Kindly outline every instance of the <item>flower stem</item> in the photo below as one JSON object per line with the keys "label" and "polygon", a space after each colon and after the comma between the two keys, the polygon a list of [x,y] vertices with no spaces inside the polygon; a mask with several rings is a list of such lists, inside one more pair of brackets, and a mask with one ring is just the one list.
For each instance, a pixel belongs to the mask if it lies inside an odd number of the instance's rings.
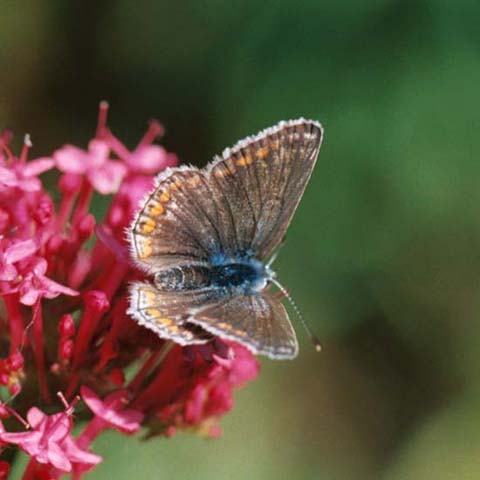
{"label": "flower stem", "polygon": [[[170,341],[162,352],[164,354],[160,370],[153,379],[144,389],[140,391],[135,399],[131,403],[132,407],[141,411],[146,412],[154,405],[161,405],[168,402],[172,393],[171,386],[178,382],[178,373],[183,364],[179,359],[182,355],[182,348],[171,348]],[[181,386],[177,385],[178,389]]]}
{"label": "flower stem", "polygon": [[109,103],[104,100],[100,102],[99,106],[98,121],[96,133],[96,138],[100,139],[104,137],[106,133],[107,129],[107,120],[109,107]]}
{"label": "flower stem", "polygon": [[88,212],[89,207],[93,193],[93,188],[89,181],[85,178],[83,181],[79,195],[74,215],[72,220],[72,224],[74,224],[84,215]]}
{"label": "flower stem", "polygon": [[156,366],[161,355],[163,353],[162,350],[157,350],[152,352],[148,359],[144,363],[130,383],[129,388],[133,395],[135,395],[136,391],[140,388],[144,381],[147,376],[155,366]]}
{"label": "flower stem", "polygon": [[37,463],[34,458],[35,457],[31,457],[23,474],[22,479],[23,480],[35,480],[35,472],[37,464]]}
{"label": "flower stem", "polygon": [[147,131],[144,136],[139,143],[139,146],[150,145],[157,137],[163,136],[164,132],[164,127],[156,120],[151,120],[149,123],[149,127]]}
{"label": "flower stem", "polygon": [[11,338],[10,349],[10,354],[16,352],[22,343],[23,336],[24,332],[24,327],[23,322],[19,308],[19,302],[17,294],[9,294],[3,296],[4,301],[7,312]]}
{"label": "flower stem", "polygon": [[82,449],[86,449],[93,442],[97,436],[101,434],[106,427],[106,422],[102,419],[95,415],[76,440],[77,446]]}
{"label": "flower stem", "polygon": [[39,299],[34,306],[33,311],[33,332],[35,348],[34,352],[38,370],[38,377],[40,392],[45,402],[50,403],[51,399],[48,388],[44,355],[44,337],[43,320],[41,306],[41,300]]}

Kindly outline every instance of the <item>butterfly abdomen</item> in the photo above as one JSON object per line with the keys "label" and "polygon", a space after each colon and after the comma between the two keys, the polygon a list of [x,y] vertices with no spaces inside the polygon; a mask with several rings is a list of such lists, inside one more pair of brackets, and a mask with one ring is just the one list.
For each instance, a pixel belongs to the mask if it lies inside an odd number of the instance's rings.
{"label": "butterfly abdomen", "polygon": [[156,273],[155,278],[155,284],[157,288],[163,291],[171,291],[194,290],[208,287],[217,289],[219,294],[227,294],[235,291],[239,291],[243,293],[252,293],[260,290],[264,288],[268,280],[269,276],[266,269],[260,262],[253,260],[244,260],[240,262],[231,262],[210,267],[201,265],[180,266],[167,269]]}
{"label": "butterfly abdomen", "polygon": [[190,266],[184,266],[174,267],[155,273],[155,284],[160,290],[167,291],[189,290],[193,290],[206,287],[210,285],[210,269],[207,267],[199,265],[194,265]]}

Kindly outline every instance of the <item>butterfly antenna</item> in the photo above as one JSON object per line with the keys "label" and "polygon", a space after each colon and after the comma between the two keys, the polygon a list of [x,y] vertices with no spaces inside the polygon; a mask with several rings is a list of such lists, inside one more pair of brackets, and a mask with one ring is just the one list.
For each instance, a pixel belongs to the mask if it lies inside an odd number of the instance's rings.
{"label": "butterfly antenna", "polygon": [[320,352],[322,348],[320,342],[316,336],[312,331],[310,327],[303,316],[298,307],[289,293],[276,279],[272,278],[271,280],[286,298],[292,307],[294,311],[300,320],[301,323],[308,335],[317,352]]}

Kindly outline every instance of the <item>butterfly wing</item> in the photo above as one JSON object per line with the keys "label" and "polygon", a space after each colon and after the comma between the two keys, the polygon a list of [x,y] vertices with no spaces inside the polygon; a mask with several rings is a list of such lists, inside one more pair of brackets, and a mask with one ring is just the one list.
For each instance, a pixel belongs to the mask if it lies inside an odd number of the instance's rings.
{"label": "butterfly wing", "polygon": [[182,345],[202,343],[212,338],[209,334],[233,340],[245,346],[255,354],[262,354],[274,359],[292,359],[298,354],[298,347],[296,336],[285,309],[281,303],[273,297],[265,294],[227,296],[221,295],[217,289],[203,288],[205,289],[177,291],[161,291],[151,284],[145,283],[135,283],[131,289],[130,307],[128,312],[140,324],[153,331],[160,337]]}
{"label": "butterfly wing", "polygon": [[299,119],[287,122],[283,122],[258,134],[254,137],[247,137],[232,148],[224,151],[222,157],[217,159],[209,166],[208,171],[216,202],[232,213],[233,225],[231,229],[235,234],[237,252],[249,252],[258,258],[263,259],[269,256],[282,240],[305,189],[316,162],[324,131],[318,122]]}
{"label": "butterfly wing", "polygon": [[298,345],[296,336],[284,306],[274,297],[264,294],[255,294],[230,297],[201,308],[188,318],[188,322],[195,324],[214,335],[236,341],[249,349],[255,354],[262,354],[274,359],[292,359],[298,354]]}
{"label": "butterfly wing", "polygon": [[151,284],[138,282],[132,285],[130,291],[130,306],[128,312],[138,323],[155,332],[158,336],[167,340],[171,340],[181,345],[186,345],[198,343],[203,343],[212,337],[200,328],[187,322],[188,312],[193,309],[205,306],[216,302],[218,293],[211,289],[202,289],[186,291],[161,291]]}
{"label": "butterfly wing", "polygon": [[218,220],[216,216],[216,207],[211,200],[210,190],[203,172],[194,167],[180,167],[163,171],[157,178],[157,185],[153,192],[146,198],[132,224],[130,231],[131,255],[139,264],[151,273],[163,268],[206,262],[219,247],[222,238],[218,229]]}
{"label": "butterfly wing", "polygon": [[316,122],[300,119],[295,121],[283,122],[255,136],[244,139],[231,149],[225,150],[222,157],[218,157],[204,171],[191,167],[181,167],[167,170],[158,176],[156,188],[144,202],[131,227],[132,257],[149,272],[170,266],[207,262],[216,254],[234,258],[248,253],[262,259],[268,256],[282,240],[314,167],[322,138],[322,127]]}

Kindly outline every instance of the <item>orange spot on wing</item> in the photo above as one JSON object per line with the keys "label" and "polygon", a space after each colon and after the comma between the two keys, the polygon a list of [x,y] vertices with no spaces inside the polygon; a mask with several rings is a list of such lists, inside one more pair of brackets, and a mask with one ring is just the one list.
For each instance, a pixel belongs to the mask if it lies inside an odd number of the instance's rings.
{"label": "orange spot on wing", "polygon": [[246,332],[242,330],[234,330],[233,333],[237,336],[242,337],[246,336]]}
{"label": "orange spot on wing", "polygon": [[[161,324],[163,326],[170,326],[173,322],[172,318],[164,317],[156,320],[156,322]],[[172,328],[174,327],[169,327]]]}
{"label": "orange spot on wing", "polygon": [[232,173],[231,172],[221,167],[220,167],[214,171],[214,175],[218,178],[223,178],[228,175]]}
{"label": "orange spot on wing", "polygon": [[157,317],[161,315],[161,311],[155,308],[149,308],[145,310],[146,315],[150,317]]}
{"label": "orange spot on wing", "polygon": [[147,217],[142,220],[141,227],[141,233],[144,234],[148,234],[152,232],[155,229],[156,223],[152,218]]}
{"label": "orange spot on wing", "polygon": [[150,207],[149,214],[152,216],[157,216],[162,215],[165,211],[165,209],[162,204],[158,203]]}
{"label": "orange spot on wing", "polygon": [[269,152],[269,148],[267,147],[264,147],[257,149],[255,153],[256,157],[257,157],[261,159],[265,158],[268,154]]}
{"label": "orange spot on wing", "polygon": [[170,193],[169,195],[168,191],[166,191],[162,193],[159,198],[159,201],[163,203],[168,202],[170,199]]}
{"label": "orange spot on wing", "polygon": [[237,159],[236,164],[236,165],[244,167],[250,165],[252,162],[253,161],[251,156],[249,155],[245,155],[247,156],[243,156]]}
{"label": "orange spot on wing", "polygon": [[149,290],[142,290],[142,294],[146,297],[145,298],[146,303],[152,304],[155,300],[156,299],[156,295],[153,291]]}

